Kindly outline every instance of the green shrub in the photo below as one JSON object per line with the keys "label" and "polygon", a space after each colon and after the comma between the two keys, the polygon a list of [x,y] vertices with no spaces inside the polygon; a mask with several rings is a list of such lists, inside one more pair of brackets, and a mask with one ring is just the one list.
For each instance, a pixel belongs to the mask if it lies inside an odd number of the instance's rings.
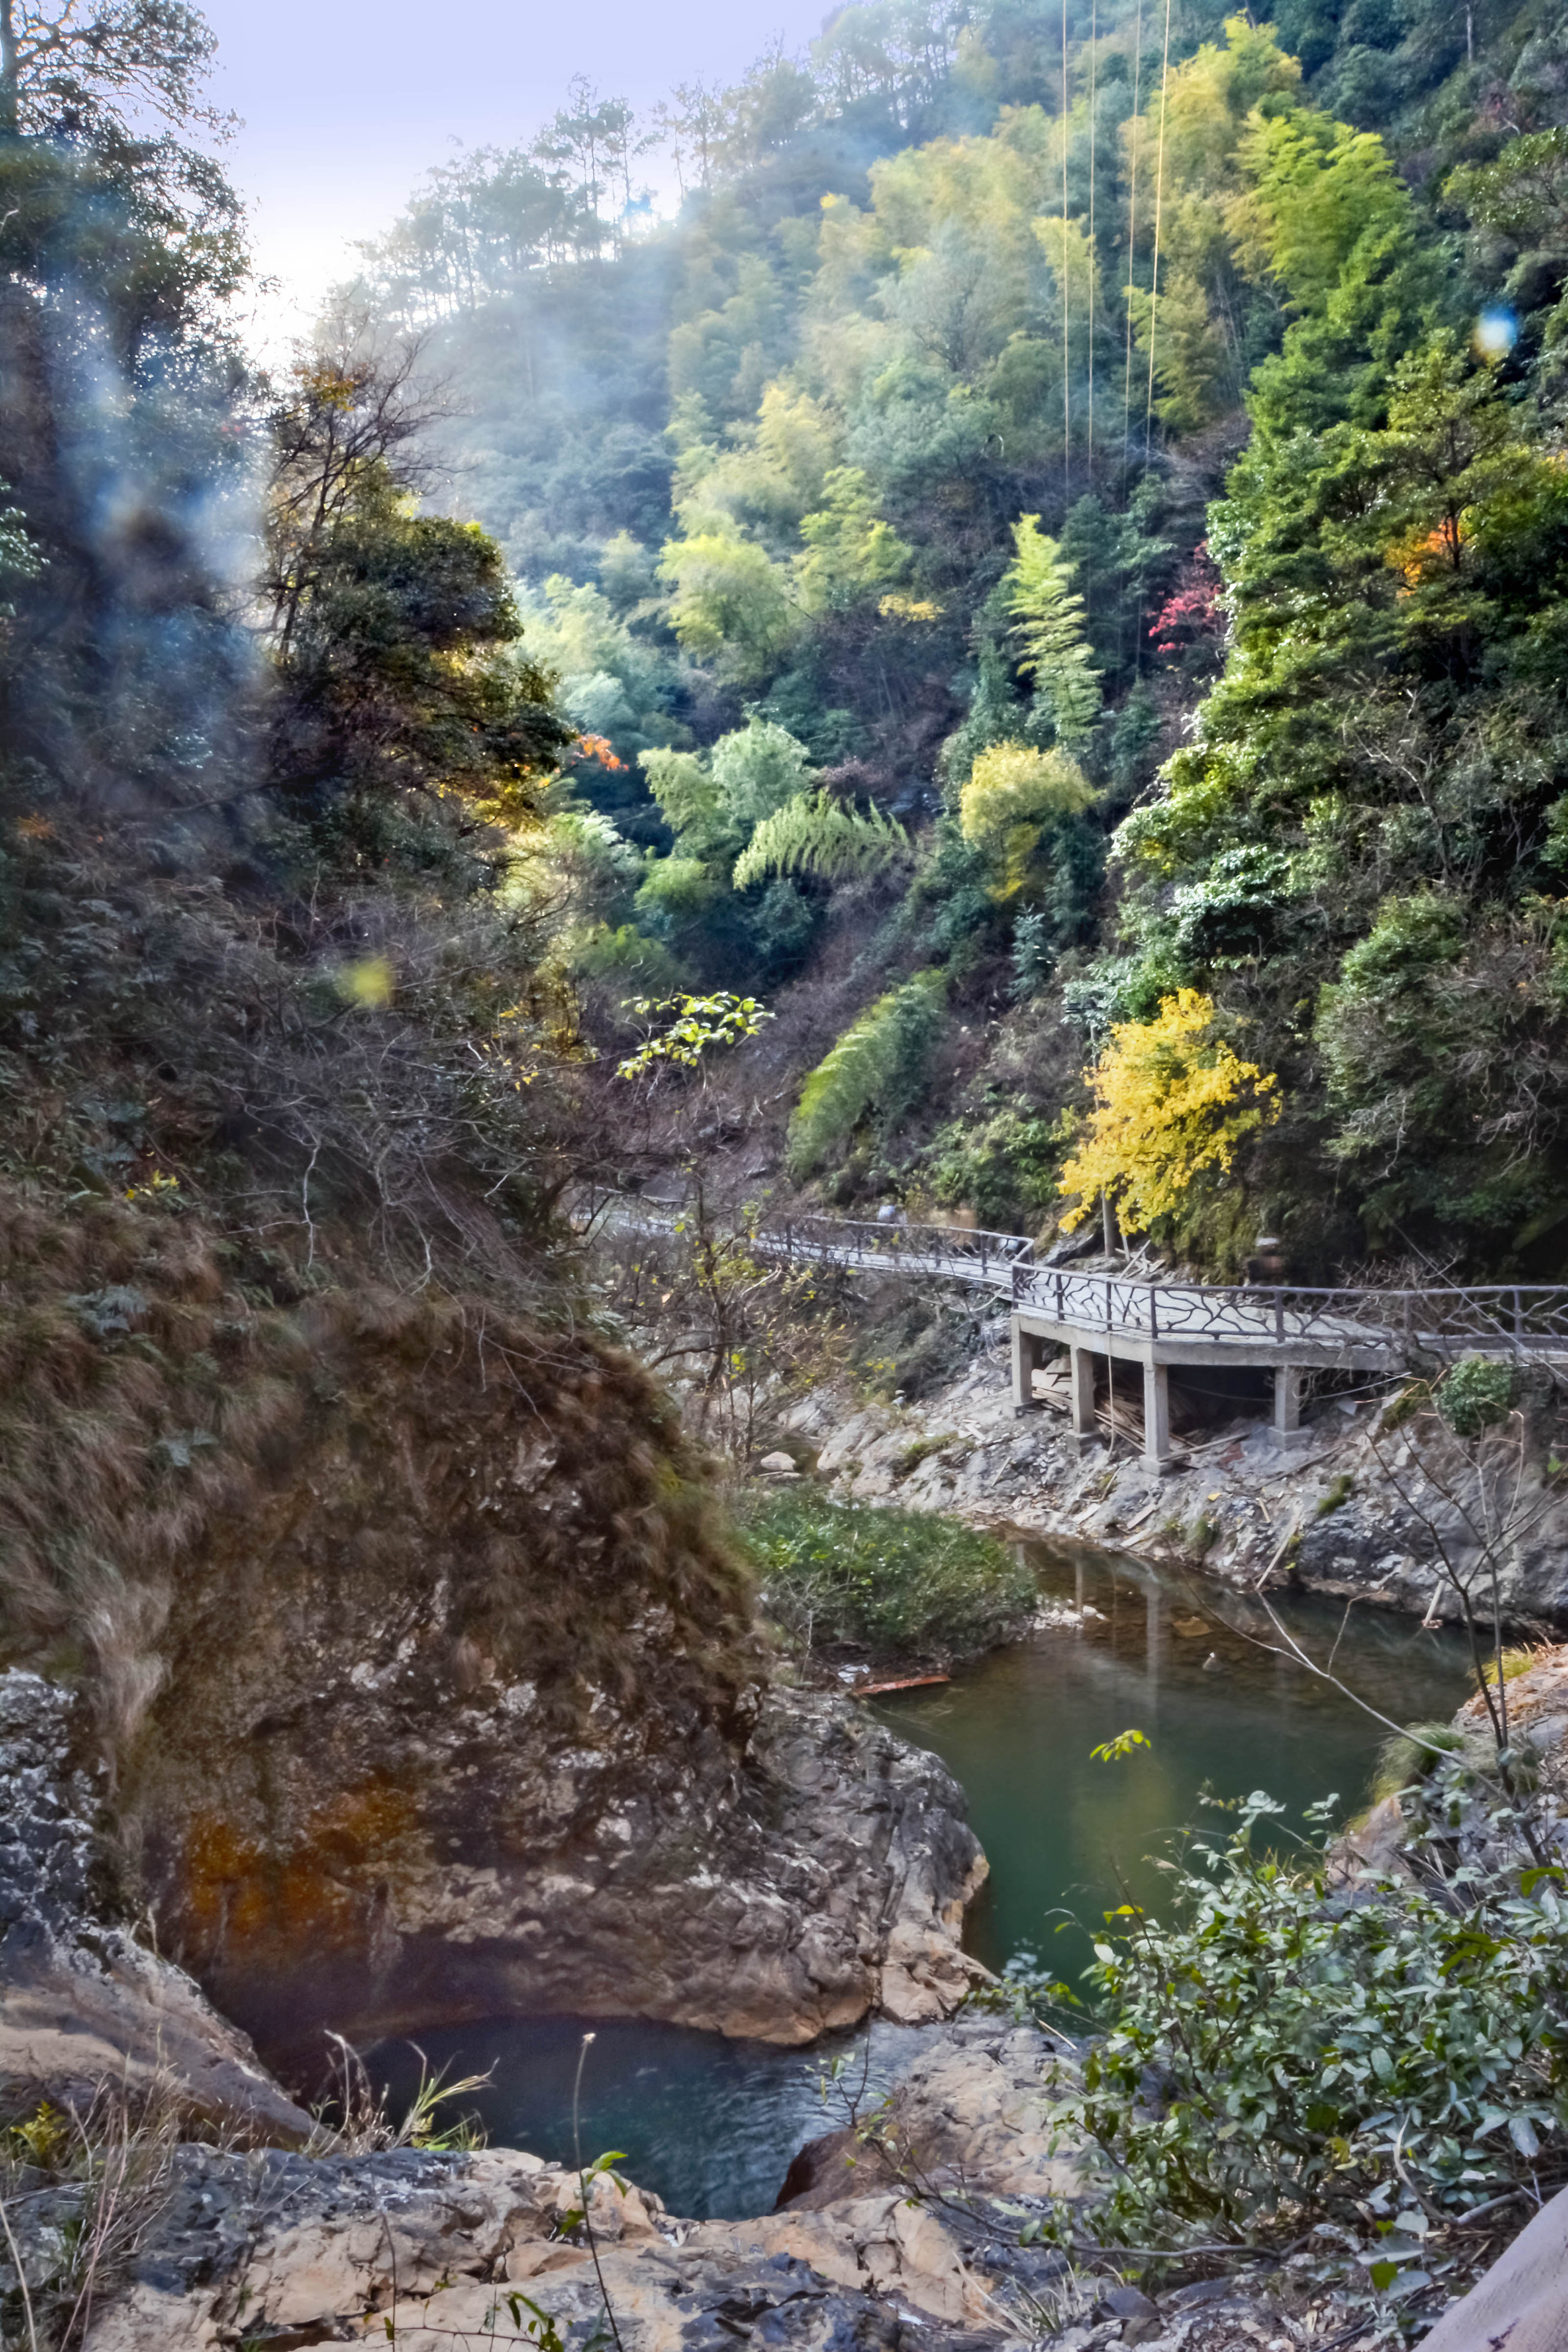
{"label": "green shrub", "polygon": [[1068,1144],[1070,1121],[1033,1113],[1026,1106],[1014,1105],[1000,1109],[983,1122],[970,1117],[951,1121],[936,1133],[921,1168],[935,1200],[945,1207],[972,1207],[981,1224],[992,1230],[1036,1231],[1057,1206],[1059,1171]]}
{"label": "green shrub", "polygon": [[931,1455],[940,1454],[945,1447],[957,1442],[957,1433],[948,1431],[919,1439],[902,1450],[893,1462],[892,1470],[895,1479],[901,1479],[908,1476]]}
{"label": "green shrub", "polygon": [[884,1126],[893,1124],[915,1099],[943,1019],[945,985],[941,973],[925,971],[881,997],[851,1025],[806,1079],[788,1131],[787,1157],[792,1175],[803,1178],[845,1144],[863,1117],[875,1110]]}
{"label": "green shrub", "polygon": [[1477,2242],[1448,2233],[1468,2210],[1563,2174],[1568,2155],[1568,1916],[1561,1868],[1521,1869],[1519,1822],[1463,1754],[1433,1759],[1423,1813],[1406,1843],[1412,1867],[1351,1895],[1335,1886],[1327,1804],[1314,1810],[1301,1863],[1286,1864],[1253,1832],[1282,1810],[1261,1793],[1246,1800],[1228,1843],[1194,1843],[1173,1865],[1171,1924],[1134,1912],[1110,1916],[1088,1976],[1106,2031],[1088,2050],[1080,2090],[1058,2112],[1063,2129],[1084,2136],[1108,2162],[1093,2226],[1106,2242],[1178,2247],[1195,2237],[1268,2244],[1327,2223],[1353,2241],[1376,2288],[1400,2301]]}
{"label": "green shrub", "polygon": [[839,1648],[868,1651],[879,1658],[935,1664],[974,1654],[1024,1632],[1033,1615],[1037,1598],[1034,1574],[995,1538],[930,1514],[833,1503],[818,1494],[796,1490],[761,1496],[749,1513],[742,1537],[763,1585],[763,1603],[792,1645],[804,1652]]}
{"label": "green shrub", "polygon": [[1506,1418],[1514,1400],[1514,1371],[1509,1362],[1471,1356],[1461,1359],[1447,1373],[1437,1392],[1438,1411],[1449,1428],[1462,1439],[1474,1439]]}

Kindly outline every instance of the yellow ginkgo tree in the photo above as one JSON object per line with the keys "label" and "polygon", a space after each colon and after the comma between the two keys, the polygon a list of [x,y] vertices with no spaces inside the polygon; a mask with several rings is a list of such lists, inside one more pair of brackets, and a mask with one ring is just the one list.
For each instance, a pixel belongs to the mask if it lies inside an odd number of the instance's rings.
{"label": "yellow ginkgo tree", "polygon": [[1194,1179],[1209,1168],[1229,1171],[1237,1148],[1247,1137],[1277,1120],[1280,1109],[1278,1078],[1239,1057],[1216,1031],[1214,1002],[1193,989],[1183,989],[1163,999],[1152,1022],[1118,1024],[1088,1077],[1095,1099],[1059,1180],[1062,1193],[1078,1198],[1061,1222],[1068,1231],[1081,1222],[1100,1195],[1110,1200],[1124,1232],[1139,1233],[1178,1208]]}

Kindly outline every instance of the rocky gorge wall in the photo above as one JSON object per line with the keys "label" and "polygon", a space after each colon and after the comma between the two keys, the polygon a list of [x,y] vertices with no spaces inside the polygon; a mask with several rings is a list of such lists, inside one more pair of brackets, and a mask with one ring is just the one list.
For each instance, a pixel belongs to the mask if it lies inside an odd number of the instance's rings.
{"label": "rocky gorge wall", "polygon": [[[684,2221],[623,2177],[559,2167],[521,2149],[342,2148],[319,2129],[301,2149],[298,2116],[189,1983],[148,1954],[113,1987],[121,2007],[182,2021],[175,2080],[210,2119],[225,2116],[210,2090],[226,2067],[229,2127],[247,2117],[252,2146],[180,2144],[138,2178],[7,2160],[7,2238],[0,2255],[0,2341],[108,2352],[202,2352],[386,2339],[420,2352],[519,2342],[583,2351],[611,2339],[621,2352],[712,2352],[739,2341],[791,2352],[1103,2352],[1122,2344],[1159,2352],[1382,2352],[1408,2336],[1398,2314],[1317,2250],[1261,2257],[1257,2247],[1203,2244],[1147,2268],[1138,2251],[1093,2243],[1092,2202],[1105,2182],[1094,2147],[1065,2137],[1057,2102],[1079,2084],[1084,2043],[984,2009],[931,2029],[891,2098],[865,2114],[847,2091],[843,2122],[797,2153],[773,2212],[735,2221]],[[80,2011],[87,2065],[100,2063],[89,2023],[129,1939],[100,1916],[106,1887],[89,1821],[94,1784],[68,1758],[71,1701],[37,1676],[0,1677],[0,1741],[8,1837],[0,1847],[0,1960],[52,1955],[63,2000],[89,1987]],[[1558,2343],[1568,2236],[1568,2193],[1538,2215],[1427,2340],[1442,2352],[1549,2352]],[[1556,1651],[1513,1685],[1525,1738],[1561,1752],[1566,1653]],[[66,2097],[79,2065],[33,2078]],[[1349,1877],[1390,1866],[1348,1851]],[[1041,2240],[1040,2223],[1067,2221],[1068,2246]],[[96,2272],[79,2258],[86,2242],[107,2249]],[[64,2035],[41,2055],[58,2070]]]}
{"label": "rocky gorge wall", "polygon": [[795,2042],[881,2007],[904,2019],[944,2014],[971,1981],[957,1945],[963,1907],[984,1866],[946,1771],[846,1706],[771,1696],[768,1653],[707,1471],[658,1388],[631,1358],[586,1333],[475,1299],[340,1286],[268,1307],[198,1221],[105,1211],[68,1230],[0,1220],[0,1658],[78,1693],[75,1740],[103,1780],[122,1877],[169,1954],[300,2088],[318,2076],[328,2026],[355,2038],[510,2011],[639,2015]]}

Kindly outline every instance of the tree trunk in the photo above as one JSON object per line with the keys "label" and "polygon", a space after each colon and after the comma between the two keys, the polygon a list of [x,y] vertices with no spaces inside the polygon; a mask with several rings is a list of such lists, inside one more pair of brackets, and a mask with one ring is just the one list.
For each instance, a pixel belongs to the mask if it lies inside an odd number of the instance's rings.
{"label": "tree trunk", "polygon": [[16,17],[16,0],[0,0],[0,136],[16,135],[19,132],[19,72],[18,37]]}

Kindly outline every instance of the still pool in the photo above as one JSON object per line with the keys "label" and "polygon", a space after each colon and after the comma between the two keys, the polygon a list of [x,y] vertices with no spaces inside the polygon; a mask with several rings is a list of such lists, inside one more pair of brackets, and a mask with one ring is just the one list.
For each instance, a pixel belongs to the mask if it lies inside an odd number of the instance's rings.
{"label": "still pool", "polygon": [[[968,1947],[993,1968],[1024,1946],[1042,1952],[1063,1976],[1087,1958],[1081,1936],[1054,1933],[1065,1917],[1099,1925],[1103,1909],[1130,1899],[1158,1908],[1162,1878],[1148,1858],[1184,1824],[1223,1832],[1225,1817],[1203,1805],[1205,1792],[1225,1801],[1261,1788],[1285,1804],[1297,1825],[1303,1807],[1336,1795],[1342,1818],[1363,1803],[1384,1728],[1347,1696],[1284,1654],[1281,1636],[1261,1602],[1092,1547],[1028,1543],[1045,1600],[1083,1612],[1078,1626],[1047,1632],[976,1662],[947,1687],[878,1701],[879,1712],[908,1739],[938,1752],[962,1783],[992,1872],[967,1924]],[[1344,1688],[1399,1725],[1450,1717],[1468,1689],[1464,1645],[1452,1632],[1426,1632],[1409,1616],[1321,1599],[1270,1600],[1275,1616],[1312,1660],[1331,1669]],[[1092,1761],[1091,1750],[1132,1727],[1151,1742],[1116,1763]]]}
{"label": "still pool", "polygon": [[[1128,1897],[1158,1907],[1162,1882],[1148,1857],[1185,1824],[1225,1825],[1202,1801],[1268,1790],[1299,1822],[1301,1808],[1331,1795],[1346,1815],[1363,1803],[1384,1729],[1348,1696],[1281,1654],[1281,1638],[1263,1607],[1190,1578],[1092,1548],[1029,1542],[1044,1601],[1076,1610],[1077,1622],[1041,1632],[960,1672],[949,1685],[874,1702],[902,1736],[940,1754],[963,1786],[992,1872],[967,1927],[969,1947],[992,1967],[1028,1947],[1069,1980],[1087,1958],[1085,1926]],[[836,2057],[875,2095],[911,2062],[922,2031],[881,2025],[798,2051],[629,2021],[596,2021],[581,2082],[580,2137],[584,2158],[618,2149],[631,2175],[687,2217],[736,2217],[770,2210],[795,2149],[843,2118],[837,2100],[822,2096],[822,2075]],[[470,2100],[494,2142],[574,2162],[573,2088],[586,2021],[507,2018],[417,2036],[429,2063],[451,2074],[490,2072],[490,2084]],[[1466,1694],[1466,1662],[1458,1641],[1390,1612],[1298,1598],[1274,1603],[1289,1633],[1346,1687],[1397,1724],[1448,1717]],[[418,2063],[405,2043],[370,2054],[396,2105],[417,2079]],[[1116,1764],[1093,1761],[1090,1750],[1132,1727],[1151,1743]]]}

